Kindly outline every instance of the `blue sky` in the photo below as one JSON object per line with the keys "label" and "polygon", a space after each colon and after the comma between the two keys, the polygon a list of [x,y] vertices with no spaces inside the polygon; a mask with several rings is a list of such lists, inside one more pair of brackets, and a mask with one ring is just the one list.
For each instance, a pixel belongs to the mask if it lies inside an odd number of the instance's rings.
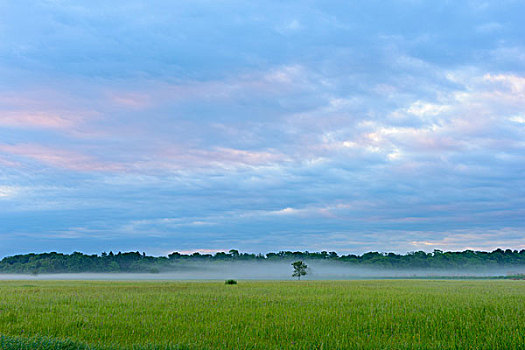
{"label": "blue sky", "polygon": [[442,250],[525,248],[525,4],[521,1],[191,1],[5,1],[0,1],[0,256],[40,251],[89,252],[138,250],[159,256],[174,251],[212,252],[234,248],[250,252],[286,250],[334,250],[340,252]]}

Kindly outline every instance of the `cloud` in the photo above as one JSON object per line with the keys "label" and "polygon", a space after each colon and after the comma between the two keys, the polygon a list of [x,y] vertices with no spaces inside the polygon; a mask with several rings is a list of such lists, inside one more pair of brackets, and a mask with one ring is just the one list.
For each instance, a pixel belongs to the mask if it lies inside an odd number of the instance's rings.
{"label": "cloud", "polygon": [[52,148],[35,144],[22,144],[12,145],[0,144],[0,152],[1,152],[23,158],[35,160],[46,165],[65,169],[69,170],[86,172],[91,171],[113,171],[122,170],[121,165],[99,161],[90,156],[62,149]]}
{"label": "cloud", "polygon": [[[92,125],[98,121],[100,116],[89,97],[85,98],[72,96],[71,91],[40,86],[33,86],[29,88],[22,88],[20,92],[13,88],[3,93],[0,98],[0,129],[11,130],[11,136],[27,133],[47,133],[55,137],[59,134],[67,137],[80,138],[89,138],[96,137],[98,132]],[[71,86],[76,85],[72,81]]]}
{"label": "cloud", "polygon": [[525,116],[517,115],[507,118],[511,121],[514,122],[521,124],[525,124]]}
{"label": "cloud", "polygon": [[338,4],[318,3],[243,2],[223,3],[186,1],[153,5],[138,0],[88,6],[46,1],[33,6],[21,1],[5,3],[0,15],[4,40],[0,48],[0,214],[6,244],[0,255],[23,249],[72,249],[75,244],[94,250],[152,247],[157,251],[209,249],[233,246],[251,251],[287,249],[322,249],[344,251],[432,249],[440,245],[456,249],[521,244],[523,225],[525,154],[525,74],[522,26],[523,3],[511,2],[470,3],[391,2],[380,5],[365,1]]}
{"label": "cloud", "polygon": [[20,190],[16,187],[12,186],[0,186],[0,199],[7,199],[16,196],[19,191]]}
{"label": "cloud", "polygon": [[58,115],[59,114],[50,114],[43,112],[1,112],[0,117],[0,126],[7,127],[30,128],[60,129],[71,129],[76,123],[70,118]]}
{"label": "cloud", "polygon": [[511,228],[502,228],[497,230],[484,230],[480,231],[464,230],[460,230],[453,232],[435,233],[435,239],[427,241],[414,241],[409,243],[416,249],[421,249],[427,251],[431,249],[437,249],[453,251],[470,249],[476,251],[491,251],[498,248],[506,248],[511,247],[518,250],[524,249],[525,245],[522,240],[522,231]]}
{"label": "cloud", "polygon": [[476,30],[481,33],[492,33],[497,32],[503,30],[504,26],[500,23],[496,22],[490,22],[482,24],[478,26],[477,26]]}

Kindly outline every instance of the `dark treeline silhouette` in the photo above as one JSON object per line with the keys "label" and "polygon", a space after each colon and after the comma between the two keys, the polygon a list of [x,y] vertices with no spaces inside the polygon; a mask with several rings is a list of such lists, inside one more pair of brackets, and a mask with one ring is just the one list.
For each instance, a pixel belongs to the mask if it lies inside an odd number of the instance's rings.
{"label": "dark treeline silhouette", "polygon": [[337,261],[351,266],[374,267],[389,269],[468,269],[514,267],[525,266],[525,249],[520,251],[497,249],[491,252],[466,250],[459,252],[445,252],[438,250],[428,253],[422,251],[410,252],[404,255],[392,253],[369,252],[362,255],[339,255],[335,252],[281,251],[277,253],[258,254],[240,253],[232,248],[228,253],[220,252],[213,254],[201,254],[197,252],[189,255],[174,252],[166,256],[156,257],[148,256],[144,253],[134,252],[121,253],[105,252],[100,255],[88,255],[78,252],[67,254],[53,252],[49,253],[17,255],[3,258],[0,262],[0,273],[68,273],[91,272],[140,272],[153,273],[170,270],[183,266],[185,262],[193,262],[247,261],[259,262],[309,260]]}

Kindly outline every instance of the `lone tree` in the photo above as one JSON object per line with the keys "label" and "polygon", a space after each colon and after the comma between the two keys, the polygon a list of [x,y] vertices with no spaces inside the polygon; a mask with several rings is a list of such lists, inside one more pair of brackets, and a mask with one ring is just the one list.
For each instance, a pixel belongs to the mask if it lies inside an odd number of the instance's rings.
{"label": "lone tree", "polygon": [[291,264],[293,266],[294,270],[292,277],[297,277],[299,281],[301,277],[307,274],[307,272],[306,270],[308,266],[302,261],[296,261]]}

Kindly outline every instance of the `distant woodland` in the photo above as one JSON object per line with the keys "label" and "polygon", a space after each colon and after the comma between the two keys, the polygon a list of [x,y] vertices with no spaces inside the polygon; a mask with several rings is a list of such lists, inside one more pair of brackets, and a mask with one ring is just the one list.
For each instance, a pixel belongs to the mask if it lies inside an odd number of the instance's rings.
{"label": "distant woodland", "polygon": [[49,253],[17,255],[3,258],[0,262],[0,273],[16,273],[29,274],[52,273],[107,272],[135,272],[154,273],[168,271],[184,266],[184,262],[223,262],[228,261],[235,262],[239,261],[250,262],[294,261],[299,260],[311,261],[316,260],[334,261],[354,266],[368,267],[388,269],[406,269],[410,268],[427,269],[477,269],[525,266],[525,250],[505,250],[499,249],[489,252],[467,250],[459,252],[446,252],[438,250],[428,253],[421,251],[411,252],[403,255],[392,253],[369,252],[362,255],[339,255],[335,252],[281,251],[277,253],[257,254],[242,253],[233,249],[227,253],[205,254],[195,253],[188,255],[175,252],[166,256],[154,257],[138,252],[103,253],[99,255],[88,255],[78,252],[67,254],[53,252]]}

